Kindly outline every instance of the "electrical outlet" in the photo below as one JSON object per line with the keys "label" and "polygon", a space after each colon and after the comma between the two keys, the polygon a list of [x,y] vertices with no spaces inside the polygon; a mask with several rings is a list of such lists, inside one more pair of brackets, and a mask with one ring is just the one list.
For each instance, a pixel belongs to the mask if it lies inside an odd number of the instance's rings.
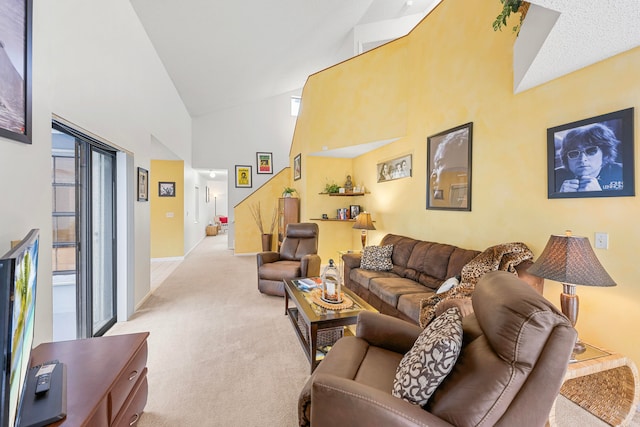
{"label": "electrical outlet", "polygon": [[608,249],[608,243],[609,245],[608,237],[608,233],[600,232],[596,232],[595,235],[595,248],[602,249]]}

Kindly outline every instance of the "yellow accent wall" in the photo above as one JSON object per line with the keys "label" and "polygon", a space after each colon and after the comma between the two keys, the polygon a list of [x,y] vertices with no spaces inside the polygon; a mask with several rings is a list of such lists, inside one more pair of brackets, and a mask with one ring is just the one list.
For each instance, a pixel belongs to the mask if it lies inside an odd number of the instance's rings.
{"label": "yellow accent wall", "polygon": [[[262,240],[260,231],[251,211],[252,206],[257,208],[259,203],[263,230],[267,235],[271,230],[271,224],[273,217],[274,209],[278,208],[278,200],[281,196],[285,187],[290,187],[297,189],[296,185],[290,183],[291,175],[290,168],[285,168],[277,174],[240,203],[234,207],[235,233],[235,238],[234,251],[237,254],[262,252]],[[278,230],[276,221],[273,231],[272,249],[277,251],[277,236]],[[300,197],[300,193],[295,193],[294,197]]]}
{"label": "yellow accent wall", "polygon": [[[328,179],[341,184],[349,172],[357,184],[362,182],[370,193],[357,199],[372,214],[377,230],[369,233],[369,243],[377,244],[386,233],[394,233],[481,250],[498,243],[522,241],[539,256],[551,234],[562,234],[566,228],[593,241],[595,232],[609,232],[609,250],[594,249],[600,261],[619,286],[612,288],[577,287],[581,305],[577,328],[583,340],[630,356],[636,363],[640,363],[640,340],[633,331],[640,322],[640,286],[637,279],[637,244],[640,240],[640,226],[636,225],[640,207],[639,197],[619,197],[568,199],[547,199],[547,128],[639,105],[640,99],[640,49],[636,48],[519,94],[513,94],[513,46],[516,35],[508,31],[494,32],[491,25],[496,15],[496,0],[448,0],[441,3],[408,36],[309,77],[303,91],[301,112],[296,125],[290,158],[302,154],[302,179],[296,182],[304,192],[302,199],[302,222],[329,212],[345,200],[319,195]],[[471,212],[426,210],[426,137],[473,121]],[[340,250],[360,247],[359,233],[345,224],[321,222],[320,253],[324,264]],[[376,163],[409,154],[413,156],[412,178],[376,183]],[[331,149],[400,137],[397,141],[353,159],[329,159],[312,155]],[[559,307],[560,283],[546,281],[545,296]],[[640,140],[636,124],[635,141]],[[636,107],[634,121],[639,121]],[[638,166],[637,146],[634,156]]]}
{"label": "yellow accent wall", "polygon": [[[171,160],[151,160],[149,180],[150,222],[151,258],[167,258],[184,256],[184,162]],[[175,197],[159,197],[159,182],[175,182]]]}

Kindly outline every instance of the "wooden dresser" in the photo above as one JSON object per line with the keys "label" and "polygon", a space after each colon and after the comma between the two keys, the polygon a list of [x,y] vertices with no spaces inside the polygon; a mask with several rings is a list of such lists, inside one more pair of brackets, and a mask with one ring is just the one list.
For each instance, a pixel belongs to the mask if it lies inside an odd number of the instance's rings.
{"label": "wooden dresser", "polygon": [[96,338],[41,344],[32,350],[32,365],[38,365],[51,360],[57,360],[66,365],[67,377],[67,418],[50,426],[80,427],[134,426],[141,415],[147,400],[148,387],[147,382],[147,338],[149,334],[144,333],[108,336]]}

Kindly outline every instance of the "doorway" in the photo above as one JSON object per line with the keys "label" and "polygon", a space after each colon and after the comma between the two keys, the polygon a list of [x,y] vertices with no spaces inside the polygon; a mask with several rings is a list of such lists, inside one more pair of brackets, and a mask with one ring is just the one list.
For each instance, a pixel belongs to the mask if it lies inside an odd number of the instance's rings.
{"label": "doorway", "polygon": [[116,322],[116,229],[115,224],[116,150],[55,120],[52,125],[52,161],[53,279],[53,341],[87,338],[102,335]]}

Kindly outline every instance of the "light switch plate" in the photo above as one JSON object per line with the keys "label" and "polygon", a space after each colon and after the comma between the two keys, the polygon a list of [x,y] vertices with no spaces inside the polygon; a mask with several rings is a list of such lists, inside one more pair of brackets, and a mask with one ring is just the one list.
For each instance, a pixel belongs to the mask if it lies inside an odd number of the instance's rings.
{"label": "light switch plate", "polygon": [[600,232],[596,232],[595,235],[595,248],[602,249],[608,249],[609,240],[608,239],[608,233]]}

